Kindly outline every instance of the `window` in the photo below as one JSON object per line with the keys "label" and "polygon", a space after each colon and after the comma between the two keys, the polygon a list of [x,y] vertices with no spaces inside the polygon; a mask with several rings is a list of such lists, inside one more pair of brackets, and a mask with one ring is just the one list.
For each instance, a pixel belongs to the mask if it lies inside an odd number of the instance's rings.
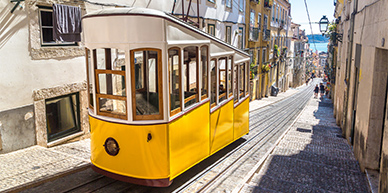
{"label": "window", "polygon": [[89,98],[89,108],[93,109],[94,104],[92,103],[94,102],[93,97],[93,78],[92,80],[93,74],[93,68],[89,65],[93,64],[91,62],[91,54],[89,49],[86,49],[86,61],[87,79],[87,86]]}
{"label": "window", "polygon": [[259,48],[257,51],[257,55],[256,64],[259,65],[260,61],[260,57],[261,53]]}
{"label": "window", "polygon": [[230,44],[231,44],[231,26],[226,26],[226,40],[225,41]]}
{"label": "window", "polygon": [[131,51],[131,70],[132,78],[131,82],[132,86],[132,100],[133,120],[158,120],[163,119],[163,113],[162,109],[163,105],[162,89],[161,82],[162,78],[161,59],[161,51],[157,49],[139,49]]}
{"label": "window", "polygon": [[191,105],[197,102],[199,98],[198,93],[199,95],[198,88],[198,74],[199,76],[198,69],[198,47],[194,46],[190,46],[185,48],[184,47],[184,52],[183,73],[183,80],[184,102],[184,107],[186,108]]}
{"label": "window", "polygon": [[263,65],[266,61],[266,49],[263,49],[262,56],[262,63]]}
{"label": "window", "polygon": [[227,92],[228,98],[232,96],[233,95],[232,80],[233,77],[232,76],[233,59],[233,58],[231,55],[228,59],[227,68]]}
{"label": "window", "polygon": [[232,0],[226,0],[226,7],[228,8],[232,8]]}
{"label": "window", "polygon": [[125,52],[121,50],[107,48],[101,49],[93,50],[94,66],[95,72],[96,98],[97,114],[122,119],[127,119],[127,115],[126,108],[127,110],[126,99],[125,70]]}
{"label": "window", "polygon": [[258,27],[259,32],[261,29],[261,14],[258,14],[258,22],[257,20]]}
{"label": "window", "polygon": [[271,10],[272,16],[272,21],[274,21],[275,9],[276,4],[272,6],[272,12]]}
{"label": "window", "polygon": [[171,48],[168,53],[169,53],[168,63],[169,75],[169,82],[170,106],[171,116],[172,116],[178,113],[182,110],[181,107],[181,74],[180,67],[181,69],[180,60],[180,56],[181,56],[179,48]]}
{"label": "window", "polygon": [[255,12],[252,8],[251,10],[250,13],[250,27],[253,28],[254,28],[255,22]]}
{"label": "window", "polygon": [[244,12],[244,0],[239,0],[239,10],[240,12]]}
{"label": "window", "polygon": [[239,98],[239,84],[238,69],[238,65],[235,65],[233,69],[233,80],[234,96],[234,101],[235,103],[238,102]]}
{"label": "window", "polygon": [[208,98],[208,47],[206,46],[202,46],[201,49],[201,74],[202,80],[201,95],[201,100],[203,100]]}
{"label": "window", "polygon": [[263,32],[266,32],[268,23],[268,16],[266,15],[264,15],[263,29]]}
{"label": "window", "polygon": [[44,7],[46,8],[39,8],[40,27],[41,37],[41,45],[78,45],[74,42],[56,42],[53,37],[53,9],[48,7]]}
{"label": "window", "polygon": [[239,90],[240,88],[239,96],[240,100],[243,96],[244,98],[244,93],[246,88],[245,79],[246,81],[245,75],[246,77],[245,69],[245,65],[243,62],[241,65],[240,63],[239,70]]}
{"label": "window", "polygon": [[243,32],[243,30],[244,32],[243,27],[239,27],[238,43],[238,47],[241,49],[244,49],[244,36]]}
{"label": "window", "polygon": [[213,24],[208,24],[208,33],[211,35],[215,36],[215,25]]}
{"label": "window", "polygon": [[218,60],[219,72],[219,95],[218,93],[219,103],[220,103],[226,99],[227,99],[227,89],[228,91],[227,84],[227,73],[226,69],[227,65],[227,58],[222,58]]}
{"label": "window", "polygon": [[212,59],[210,63],[211,75],[211,100],[211,107],[212,107],[216,106],[217,92],[217,75],[216,70],[217,72],[217,63],[216,59]]}
{"label": "window", "polygon": [[46,100],[46,113],[47,127],[48,141],[50,142],[59,138],[70,135],[79,131],[80,131],[80,114],[79,97],[79,93],[74,93],[66,96],[62,96],[55,98]]}

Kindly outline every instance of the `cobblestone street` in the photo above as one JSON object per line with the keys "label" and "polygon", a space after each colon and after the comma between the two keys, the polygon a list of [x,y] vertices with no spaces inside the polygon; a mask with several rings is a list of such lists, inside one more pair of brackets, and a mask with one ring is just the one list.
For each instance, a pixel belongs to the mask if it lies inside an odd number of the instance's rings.
{"label": "cobblestone street", "polygon": [[333,109],[331,100],[326,98],[322,100],[312,98],[297,121],[280,142],[270,155],[260,170],[254,176],[241,192],[369,192],[365,175],[360,170],[359,165],[352,152],[352,148],[342,136],[340,128],[336,126],[333,116]]}

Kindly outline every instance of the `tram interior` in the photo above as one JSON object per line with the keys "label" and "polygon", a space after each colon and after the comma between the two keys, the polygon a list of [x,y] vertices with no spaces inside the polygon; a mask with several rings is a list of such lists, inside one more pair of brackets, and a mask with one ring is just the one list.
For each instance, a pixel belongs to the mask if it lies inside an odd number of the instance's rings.
{"label": "tram interior", "polygon": [[135,61],[135,82],[136,96],[135,100],[136,102],[136,115],[148,115],[159,114],[159,104],[158,81],[158,65],[157,58],[158,60],[157,52],[148,50],[146,51],[138,51],[134,53]]}

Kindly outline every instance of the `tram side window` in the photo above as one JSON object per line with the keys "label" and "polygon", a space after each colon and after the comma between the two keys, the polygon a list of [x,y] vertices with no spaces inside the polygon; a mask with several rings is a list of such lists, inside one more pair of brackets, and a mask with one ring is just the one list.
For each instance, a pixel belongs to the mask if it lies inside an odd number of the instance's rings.
{"label": "tram side window", "polygon": [[228,58],[227,73],[227,88],[228,98],[232,96],[233,95],[232,80],[233,76],[232,78],[232,65],[233,67],[232,60],[233,62],[232,57],[230,57]]}
{"label": "tram side window", "polygon": [[235,65],[233,68],[233,84],[234,96],[234,100],[235,104],[237,102],[239,98],[238,99],[239,93],[238,95],[239,91],[239,89],[238,85],[239,87],[238,80],[239,80],[238,77],[238,65]]}
{"label": "tram side window", "polygon": [[217,81],[216,73],[217,69],[216,64],[216,59],[212,59],[210,62],[211,76],[211,94],[210,98],[211,106],[212,107],[216,106],[216,95],[217,83],[216,79]]}
{"label": "tram side window", "polygon": [[227,73],[226,68],[227,64],[227,60],[226,58],[222,58],[218,60],[219,72],[219,93],[218,97],[219,99],[219,103],[225,100],[227,98],[226,94],[227,96]]}
{"label": "tram side window", "polygon": [[161,58],[160,50],[152,49],[147,49],[143,50],[139,50],[131,51],[132,85],[133,108],[134,120],[155,120],[164,118],[161,109],[162,109],[161,78]]}
{"label": "tram side window", "polygon": [[93,87],[92,83],[93,83],[92,79],[93,75],[93,69],[91,65],[92,65],[91,60],[91,51],[88,49],[86,49],[86,57],[87,81],[87,86],[89,98],[89,108],[93,109]]}
{"label": "tram side window", "polygon": [[93,51],[96,87],[97,111],[98,115],[108,116],[123,119],[127,119],[126,100],[125,68],[125,51],[120,50],[116,49],[104,48],[106,49],[98,49]]}
{"label": "tram side window", "polygon": [[240,99],[243,98],[245,90],[245,87],[246,83],[245,85],[246,80],[245,75],[246,77],[245,68],[245,63],[241,63],[243,64],[240,64],[239,75],[240,80],[239,83],[240,87],[239,88],[240,92],[239,90],[239,97]]}
{"label": "tram side window", "polygon": [[169,86],[170,102],[170,106],[171,116],[181,111],[181,93],[180,89],[181,85],[180,72],[180,49],[178,48],[170,48],[168,54],[169,54],[168,58],[169,80]]}
{"label": "tram side window", "polygon": [[184,49],[184,53],[183,76],[183,80],[184,102],[184,106],[185,108],[197,102],[198,102],[199,97],[198,96],[198,64],[197,66],[198,60],[197,61],[198,52],[198,48],[194,46],[190,46],[185,48]]}
{"label": "tram side window", "polygon": [[202,46],[201,49],[201,65],[202,69],[201,73],[202,81],[201,95],[201,100],[207,99],[208,97],[208,47],[206,46]]}
{"label": "tram side window", "polygon": [[250,71],[248,65],[248,63],[245,63],[246,67],[245,66],[246,71],[244,72],[246,72],[245,81],[245,95],[248,95],[249,93],[249,83]]}

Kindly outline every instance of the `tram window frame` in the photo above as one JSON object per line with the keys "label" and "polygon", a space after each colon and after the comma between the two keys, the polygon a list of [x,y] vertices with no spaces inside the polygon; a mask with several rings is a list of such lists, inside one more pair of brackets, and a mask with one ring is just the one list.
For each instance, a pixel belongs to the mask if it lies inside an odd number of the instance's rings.
{"label": "tram window frame", "polygon": [[233,67],[233,56],[229,56],[227,60],[227,95],[228,97],[226,98],[229,98],[233,96],[233,83],[232,85],[233,75],[232,71]]}
{"label": "tram window frame", "polygon": [[[132,107],[133,119],[134,121],[149,120],[162,120],[164,116],[163,101],[163,91],[162,80],[163,82],[162,73],[162,52],[160,49],[152,48],[140,48],[138,49],[130,50],[130,57],[131,75]],[[134,59],[135,52],[145,52],[147,51],[152,51],[157,52],[157,59],[155,60],[157,68],[156,69],[156,79],[154,79],[158,82],[155,84],[156,88],[155,89],[158,94],[158,98],[159,114],[137,115],[136,110],[137,106],[136,105],[136,97],[135,76],[135,57]],[[148,78],[145,76],[141,77],[145,80]],[[143,65],[145,65],[144,63],[143,61]],[[145,70],[144,73],[146,73]]]}
{"label": "tram window frame", "polygon": [[[215,107],[216,106],[218,101],[217,98],[218,93],[217,84],[218,76],[217,70],[218,62],[216,58],[212,59],[210,61],[209,67],[210,66],[211,81],[210,90],[210,102],[211,108]],[[212,64],[214,61],[214,66],[212,69]]]}
{"label": "tram window frame", "polygon": [[[219,64],[217,69],[218,71],[218,85],[219,85],[217,90],[218,96],[218,103],[220,103],[228,99],[227,95],[228,97],[227,93],[228,89],[227,81],[227,65],[228,59],[227,57],[223,57],[218,59],[218,64]],[[224,93],[221,94],[221,89],[220,91],[221,85],[221,78],[223,77],[225,81],[224,86],[225,84],[225,88],[222,90],[225,90]],[[225,62],[225,69],[221,70],[221,60],[224,60]],[[220,75],[223,73],[221,72],[225,72],[223,74],[224,76]]]}
{"label": "tram window frame", "polygon": [[[200,97],[199,96],[199,65],[200,67],[199,60],[199,48],[198,46],[188,46],[182,49],[184,54],[183,57],[182,69],[183,71],[182,78],[185,79],[186,77],[186,82],[184,79],[182,83],[183,94],[184,92],[183,106],[185,109],[199,102]],[[190,76],[191,64],[189,64],[193,61],[188,61],[187,65],[185,59],[185,57],[186,48],[188,52],[191,50],[188,50],[189,48],[193,48],[194,47],[195,49],[195,69],[195,86],[194,90],[190,89],[191,86],[190,81],[192,80]],[[186,91],[188,94],[193,93],[193,94],[187,97],[185,95]],[[188,57],[190,53],[187,52],[187,56]],[[191,103],[190,102],[194,100],[194,101],[195,102]],[[190,59],[191,58],[187,58],[187,59]]]}
{"label": "tram window frame", "polygon": [[[168,50],[168,67],[169,85],[170,112],[170,116],[172,116],[182,111],[182,88],[182,78],[181,71],[182,67],[181,62],[181,49],[178,47],[173,47],[169,49]],[[170,51],[173,50],[177,50],[178,54],[178,81],[179,103],[179,107],[174,109],[172,109],[172,96],[171,98],[172,92],[172,81],[171,83],[172,78],[171,71],[174,65],[171,65],[170,57]]]}
{"label": "tram window frame", "polygon": [[250,73],[249,66],[247,62],[245,64],[245,70],[246,74],[245,79],[245,96],[249,95],[249,86],[250,84],[249,85],[250,80],[249,82]]}
{"label": "tram window frame", "polygon": [[239,99],[241,99],[245,96],[245,92],[246,88],[245,90],[246,75],[245,71],[246,65],[245,63],[241,63],[240,65],[239,63],[239,81],[240,85],[239,90]]}
{"label": "tram window frame", "polygon": [[93,91],[94,93],[92,82],[93,82],[91,78],[92,78],[93,75],[92,70],[93,68],[89,65],[92,65],[92,61],[91,60],[92,56],[92,52],[90,49],[86,48],[85,49],[86,66],[87,76],[87,89],[88,99],[89,105],[88,103],[89,108],[93,110],[94,108],[94,104]]}
{"label": "tram window frame", "polygon": [[[209,79],[208,75],[209,69],[209,47],[205,45],[206,46],[201,46],[200,50],[201,56],[201,76],[199,77],[202,77],[201,82],[201,101],[207,99],[208,97],[209,87],[208,83]],[[207,54],[203,55],[203,49],[205,49],[206,47],[206,53]],[[203,60],[203,58],[204,57],[207,59]],[[206,71],[203,70],[206,69]],[[205,65],[204,63],[205,60]]]}
{"label": "tram window frame", "polygon": [[[127,120],[128,111],[127,108],[127,99],[126,92],[127,88],[126,81],[126,75],[125,64],[120,68],[124,70],[112,70],[113,63],[112,62],[112,55],[111,48],[104,48],[100,49],[93,49],[93,62],[95,83],[96,99],[96,106],[97,114],[99,115],[116,118],[120,119]],[[113,83],[111,78],[106,78],[106,93],[101,93],[100,86],[100,78],[99,78],[101,74],[112,75],[118,75],[122,76],[122,83],[124,83],[124,92],[121,92],[125,95],[114,95],[113,92]],[[114,113],[113,111],[105,110],[107,111],[101,110],[101,101],[99,101],[103,99],[114,101],[113,100],[124,102],[124,105],[119,103],[115,103],[123,107],[124,112]],[[99,69],[97,64],[98,60],[97,54],[97,50],[101,50],[104,49],[104,54],[103,61],[105,64],[105,69]],[[124,52],[124,61],[125,59],[125,51],[120,50]],[[111,86],[112,88],[107,88]],[[122,68],[124,65],[124,69]]]}
{"label": "tram window frame", "polygon": [[239,65],[234,65],[233,68],[233,75],[234,79],[233,77],[234,90],[233,88],[234,96],[234,103],[237,103],[239,100],[239,77],[238,75]]}

